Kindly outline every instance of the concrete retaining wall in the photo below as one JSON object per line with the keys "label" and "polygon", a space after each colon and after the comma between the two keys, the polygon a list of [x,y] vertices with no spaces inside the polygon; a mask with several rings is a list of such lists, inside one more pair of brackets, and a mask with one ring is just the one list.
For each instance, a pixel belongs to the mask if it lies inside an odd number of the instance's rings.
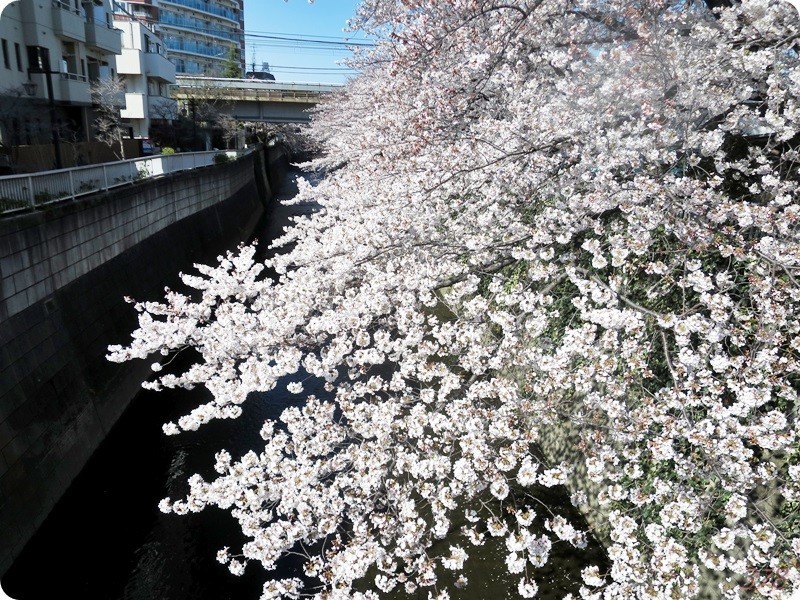
{"label": "concrete retaining wall", "polygon": [[11,317],[156,233],[185,218],[217,203],[219,198],[229,198],[253,180],[253,159],[252,154],[224,168],[203,168],[94,196],[84,200],[57,205],[52,208],[0,220],[0,320]]}
{"label": "concrete retaining wall", "polygon": [[29,214],[0,220],[0,433],[0,574],[4,573],[133,398],[149,373],[147,364],[112,364],[105,360],[107,345],[127,340],[135,326],[135,314],[122,298],[160,299],[165,285],[175,285],[178,272],[189,270],[194,262],[212,262],[216,256],[250,236],[271,194],[270,178],[277,183],[278,172],[267,173],[268,165],[281,163],[278,150],[270,162],[268,152],[260,151],[236,162],[186,172]]}

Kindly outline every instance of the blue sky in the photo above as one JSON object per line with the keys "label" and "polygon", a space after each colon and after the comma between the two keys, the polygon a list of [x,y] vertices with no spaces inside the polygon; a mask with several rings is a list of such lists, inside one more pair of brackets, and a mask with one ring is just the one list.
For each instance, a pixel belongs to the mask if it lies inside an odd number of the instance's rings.
{"label": "blue sky", "polygon": [[[260,70],[263,62],[269,63],[271,71],[279,81],[298,81],[332,83],[343,83],[347,76],[344,66],[336,63],[350,54],[341,44],[347,40],[364,40],[363,34],[344,32],[347,22],[355,12],[359,0],[317,0],[312,4],[305,0],[245,0],[245,34],[247,70],[251,70],[255,58],[256,70]],[[299,42],[290,39],[275,39],[282,37],[287,38],[304,37],[315,41]]]}

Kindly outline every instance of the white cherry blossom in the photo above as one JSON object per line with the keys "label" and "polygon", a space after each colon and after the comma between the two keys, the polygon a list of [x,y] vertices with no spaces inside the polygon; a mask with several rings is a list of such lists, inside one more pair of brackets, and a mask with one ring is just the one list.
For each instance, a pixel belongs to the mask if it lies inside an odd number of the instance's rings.
{"label": "white cherry blossom", "polygon": [[[608,547],[608,568],[586,568],[573,593],[586,598],[693,598],[710,572],[725,583],[722,597],[791,595],[800,591],[798,375],[800,371],[800,172],[800,74],[797,12],[785,2],[727,2],[463,0],[364,0],[352,24],[376,36],[377,48],[359,52],[354,64],[362,73],[315,113],[311,131],[324,153],[309,166],[327,172],[320,184],[301,183],[297,202],[316,201],[322,210],[297,220],[274,245],[278,253],[261,265],[248,245],[183,278],[187,291],[168,291],[164,301],[135,303],[139,325],[128,345],[110,348],[111,360],[143,359],[161,366],[148,388],[206,387],[211,399],[163,428],[168,435],[194,430],[217,418],[236,418],[252,392],[309,388],[311,379],[323,382],[331,398],[308,398],[262,428],[263,446],[238,458],[218,453],[216,480],[191,479],[186,499],[161,501],[159,509],[184,514],[217,505],[234,514],[248,542],[220,555],[232,570],[274,567],[288,552],[306,557],[306,571],[322,587],[307,590],[299,579],[267,580],[261,598],[378,598],[372,587],[446,598],[439,576],[469,564],[466,548],[499,541],[499,567],[519,574],[518,594],[536,596],[535,569],[549,561],[554,544],[586,545],[586,528],[532,504],[536,486],[566,485]],[[554,430],[570,432],[569,451],[580,456],[543,458],[536,444]],[[169,355],[190,347],[196,362],[180,373],[167,367]],[[438,539],[445,539],[451,554],[432,554]]]}

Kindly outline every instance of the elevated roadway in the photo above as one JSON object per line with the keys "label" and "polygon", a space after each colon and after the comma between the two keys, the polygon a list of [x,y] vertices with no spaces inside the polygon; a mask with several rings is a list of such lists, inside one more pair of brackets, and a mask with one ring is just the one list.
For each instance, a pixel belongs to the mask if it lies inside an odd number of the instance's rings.
{"label": "elevated roadway", "polygon": [[192,101],[213,103],[219,113],[239,120],[281,123],[307,123],[310,119],[309,110],[329,95],[341,89],[343,85],[331,84],[271,81],[190,76],[178,76],[176,85],[172,89],[172,97],[181,105],[188,106]]}

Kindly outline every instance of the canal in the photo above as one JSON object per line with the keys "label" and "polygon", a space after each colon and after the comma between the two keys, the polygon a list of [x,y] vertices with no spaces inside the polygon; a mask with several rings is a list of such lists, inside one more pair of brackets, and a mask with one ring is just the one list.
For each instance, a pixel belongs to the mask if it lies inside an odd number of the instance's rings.
{"label": "canal", "polygon": [[[242,577],[234,577],[215,560],[217,550],[225,546],[236,548],[245,540],[230,513],[214,509],[184,516],[160,514],[156,504],[164,497],[180,498],[186,493],[186,481],[194,472],[213,479],[214,453],[225,447],[235,456],[259,447],[259,431],[265,419],[277,419],[285,407],[302,401],[279,385],[274,391],[256,396],[243,405],[243,415],[235,421],[215,421],[194,432],[168,437],[162,434],[161,425],[182,415],[203,401],[204,389],[153,392],[142,389],[2,580],[2,589],[14,600],[49,600],[66,596],[90,600],[254,600],[259,598],[265,576],[259,565],[250,565]],[[519,577],[509,575],[502,560],[495,557],[505,549],[487,544],[474,554],[468,588],[450,592],[453,599],[517,598],[516,583]],[[562,543],[553,545],[553,560],[537,572],[540,598],[562,598],[567,592],[576,592],[580,569],[591,562],[603,562],[602,551],[593,543],[583,552]],[[310,205],[278,206],[259,226],[255,236],[263,240],[274,238],[291,215],[314,211]],[[564,490],[547,490],[539,499],[561,512],[574,514]],[[280,577],[300,575],[299,565],[286,561],[279,565]],[[307,392],[323,399],[330,396],[323,388],[323,382],[305,384]],[[278,198],[294,196],[296,171],[291,173]],[[427,598],[427,589],[411,596],[396,593],[386,598]]]}

